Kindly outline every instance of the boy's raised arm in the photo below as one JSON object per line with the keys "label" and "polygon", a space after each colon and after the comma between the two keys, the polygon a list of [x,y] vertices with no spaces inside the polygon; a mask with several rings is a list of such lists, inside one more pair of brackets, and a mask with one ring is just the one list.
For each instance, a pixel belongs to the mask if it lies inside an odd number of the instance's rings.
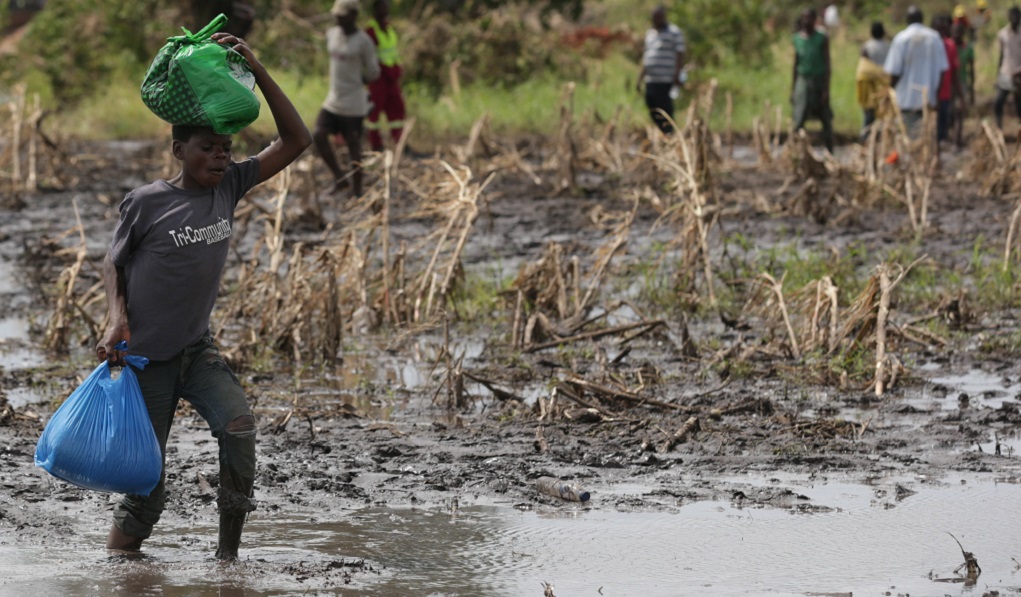
{"label": "boy's raised arm", "polygon": [[256,58],[246,42],[236,36],[225,33],[216,33],[211,37],[218,43],[229,45],[244,56],[250,65],[256,81],[273,115],[279,136],[276,140],[258,154],[259,172],[256,184],[263,182],[282,170],[296,159],[312,142],[312,137],[293,104],[263,66]]}

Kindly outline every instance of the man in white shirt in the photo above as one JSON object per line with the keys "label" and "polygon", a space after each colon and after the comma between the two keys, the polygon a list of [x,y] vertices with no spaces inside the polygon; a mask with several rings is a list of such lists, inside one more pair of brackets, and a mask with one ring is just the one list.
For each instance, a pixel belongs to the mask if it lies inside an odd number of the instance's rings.
{"label": "man in white shirt", "polygon": [[910,6],[907,12],[908,27],[894,37],[883,68],[891,77],[891,84],[896,93],[897,103],[909,132],[913,132],[922,117],[924,109],[936,110],[937,104],[937,95],[943,72],[949,68],[945,45],[939,33],[923,24],[923,12],[915,6]]}
{"label": "man in white shirt", "polygon": [[369,110],[365,85],[379,78],[380,69],[374,44],[370,37],[357,26],[358,0],[336,0],[331,10],[337,24],[327,30],[326,38],[330,61],[330,89],[315,122],[313,137],[317,149],[332,174],[334,181],[329,192],[333,194],[348,184],[338,160],[329,136],[340,133],[348,149],[351,163],[353,195],[360,196],[362,192],[361,145],[364,128],[363,120]]}
{"label": "man in white shirt", "polygon": [[1021,95],[1018,86],[1021,75],[1021,26],[1021,9],[1016,6],[1009,8],[1008,15],[1009,24],[999,31],[997,37],[1000,49],[999,58],[999,67],[996,86],[997,94],[994,105],[994,111],[997,127],[1002,128],[1004,108],[1008,94],[1013,94],[1016,114],[1021,118]]}

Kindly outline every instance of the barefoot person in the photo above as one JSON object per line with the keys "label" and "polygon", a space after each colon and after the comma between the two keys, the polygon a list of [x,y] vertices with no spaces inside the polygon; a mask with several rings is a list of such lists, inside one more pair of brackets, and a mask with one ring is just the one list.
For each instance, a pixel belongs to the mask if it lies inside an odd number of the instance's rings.
{"label": "barefoot person", "polygon": [[[311,136],[291,102],[243,40],[231,34],[216,33],[212,40],[232,47],[246,59],[276,123],[279,138],[255,156],[234,163],[231,137],[206,127],[173,125],[171,153],[182,164],[178,174],[168,180],[157,180],[129,192],[119,206],[120,217],[103,267],[110,324],[96,349],[99,360],[121,365],[128,353],[146,357],[151,361],[145,369],[135,371],[165,463],[159,483],[149,496],[127,495],[114,507],[114,521],[106,545],[111,550],[137,550],[151,534],[164,509],[167,494],[165,460],[167,440],[178,402],[184,397],[206,421],[219,446],[219,538],[216,556],[222,560],[236,560],[244,521],[255,508],[254,497],[256,422],[243,389],[222,357],[208,328],[229,248],[235,208],[247,191],[287,167],[311,144]],[[128,352],[114,349],[121,340],[128,342]]]}
{"label": "barefoot person", "polygon": [[337,23],[327,31],[327,47],[330,59],[330,88],[327,96],[316,119],[313,136],[317,150],[333,176],[333,182],[329,192],[333,194],[348,184],[338,160],[330,138],[339,133],[347,146],[352,170],[351,179],[353,194],[359,197],[362,193],[362,141],[364,126],[363,120],[369,108],[366,96],[365,85],[377,79],[380,74],[375,48],[370,38],[357,27],[358,11],[358,0],[336,0],[330,12]]}

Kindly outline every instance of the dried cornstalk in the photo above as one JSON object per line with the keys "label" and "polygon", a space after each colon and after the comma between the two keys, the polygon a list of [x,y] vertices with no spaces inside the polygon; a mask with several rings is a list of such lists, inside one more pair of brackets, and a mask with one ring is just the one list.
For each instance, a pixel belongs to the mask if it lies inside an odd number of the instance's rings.
{"label": "dried cornstalk", "polygon": [[1021,201],[1018,202],[1012,214],[1006,237],[1004,252],[1004,260],[1002,268],[1003,273],[1009,271],[1011,263],[1011,255],[1014,250],[1014,238],[1018,231],[1019,223],[1021,223]]}
{"label": "dried cornstalk", "polygon": [[[422,321],[433,314],[434,297],[446,302],[452,289],[453,277],[460,263],[460,256],[468,236],[479,213],[478,202],[487,186],[491,183],[496,174],[491,174],[480,184],[472,184],[471,170],[464,166],[464,175],[460,174],[444,160],[440,163],[450,175],[456,186],[456,196],[443,202],[436,207],[436,212],[447,212],[447,222],[442,230],[429,236],[428,240],[436,243],[427,267],[418,277],[412,316],[412,321]],[[445,249],[451,252],[447,255],[446,271],[442,276],[436,271],[440,257]],[[448,245],[448,241],[459,226],[460,231],[452,251]]]}
{"label": "dried cornstalk", "polygon": [[668,435],[667,439],[657,448],[657,452],[662,454],[670,451],[679,443],[683,443],[691,433],[697,432],[700,428],[700,423],[698,417],[692,416],[673,434]]}
{"label": "dried cornstalk", "polygon": [[34,192],[38,189],[37,174],[37,134],[39,123],[43,113],[40,106],[40,98],[38,93],[33,95],[33,110],[28,119],[29,128],[28,169],[27,178],[25,182],[25,190],[29,192]]}
{"label": "dried cornstalk", "polygon": [[[79,241],[75,254],[75,261],[61,272],[57,284],[59,291],[56,304],[50,317],[44,336],[43,344],[46,349],[55,352],[62,353],[67,352],[72,323],[75,319],[75,314],[79,312],[78,303],[76,299],[76,286],[79,275],[87,256],[87,248],[86,239],[76,196],[72,200]],[[98,330],[92,329],[93,335]]]}
{"label": "dried cornstalk", "polygon": [[889,310],[891,293],[911,269],[925,257],[923,256],[901,270],[895,279],[890,279],[891,267],[885,263],[881,264],[877,267],[880,292],[876,323],[876,368],[875,391],[876,396],[882,396],[886,387],[887,348],[886,343],[887,322],[889,315]]}
{"label": "dried cornstalk", "polygon": [[7,104],[11,114],[11,194],[17,194],[21,189],[21,138],[24,119],[25,85],[20,83],[16,88],[14,98]]}
{"label": "dried cornstalk", "polygon": [[577,146],[573,137],[572,128],[574,117],[573,103],[575,87],[575,82],[568,82],[565,87],[565,94],[560,107],[561,119],[557,134],[555,159],[557,174],[556,188],[559,193],[573,190],[576,186],[576,177],[578,157]]}
{"label": "dried cornstalk", "polygon": [[576,304],[574,314],[576,318],[582,317],[597,289],[601,284],[605,270],[618,251],[627,244],[631,226],[638,208],[637,202],[632,210],[616,228],[610,241],[599,248],[597,252],[599,259],[589,280],[589,284],[582,299]]}
{"label": "dried cornstalk", "polygon": [[801,354],[798,341],[791,322],[783,292],[783,282],[787,276],[785,271],[779,282],[768,273],[762,273],[761,276],[769,285],[770,290],[775,294],[776,301],[782,315],[791,346],[791,350],[795,359],[801,359]]}
{"label": "dried cornstalk", "polygon": [[905,179],[905,193],[904,200],[907,206],[909,214],[909,219],[913,229],[917,235],[921,235],[927,225],[927,216],[928,204],[931,186],[931,178],[927,176],[921,177],[922,181],[920,185],[921,193],[921,198],[916,208],[912,190],[913,186],[912,182],[913,176],[907,176]]}

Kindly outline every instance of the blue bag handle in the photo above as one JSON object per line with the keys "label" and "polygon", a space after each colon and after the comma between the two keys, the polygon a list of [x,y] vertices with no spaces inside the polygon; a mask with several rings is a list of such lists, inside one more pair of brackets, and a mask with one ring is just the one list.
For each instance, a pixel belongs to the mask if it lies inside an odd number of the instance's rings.
{"label": "blue bag handle", "polygon": [[[143,356],[127,355],[124,360],[129,364],[143,371],[149,362],[149,359]],[[114,349],[120,351],[125,351],[128,349],[128,345],[126,341],[122,340],[115,345]]]}

